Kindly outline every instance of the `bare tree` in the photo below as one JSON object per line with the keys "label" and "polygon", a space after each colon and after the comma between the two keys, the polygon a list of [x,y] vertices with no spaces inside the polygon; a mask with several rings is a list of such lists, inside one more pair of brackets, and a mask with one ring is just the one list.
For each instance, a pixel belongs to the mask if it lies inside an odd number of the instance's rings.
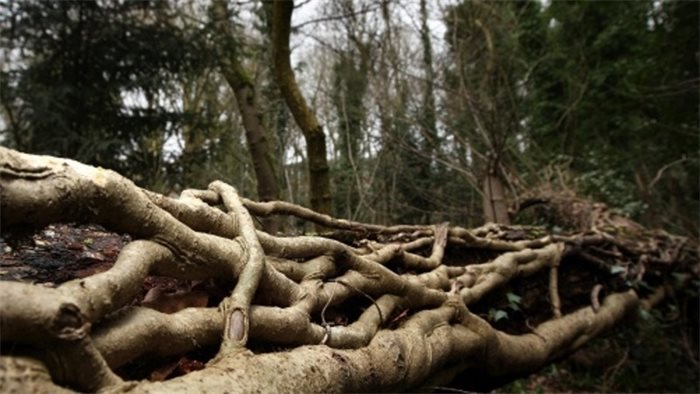
{"label": "bare tree", "polygon": [[[220,69],[222,73],[235,95],[238,104],[238,108],[246,133],[246,137],[256,177],[258,196],[261,201],[269,201],[279,199],[278,183],[275,175],[273,151],[270,141],[269,133],[264,126],[261,113],[256,102],[257,98],[255,86],[251,78],[245,70],[239,59],[240,53],[231,24],[230,14],[225,2],[215,0],[212,4],[212,15],[222,50],[219,56]],[[269,220],[264,223],[266,230],[274,234],[277,226],[275,222]]]}
{"label": "bare tree", "polygon": [[309,192],[312,209],[327,214],[331,212],[331,205],[332,201],[329,170],[327,159],[326,139],[323,129],[313,111],[306,102],[297,84],[291,64],[289,43],[291,28],[291,18],[294,7],[293,1],[273,1],[272,8],[272,25],[271,29],[275,76],[281,92],[297,124],[302,131],[306,141],[307,159],[309,174]]}

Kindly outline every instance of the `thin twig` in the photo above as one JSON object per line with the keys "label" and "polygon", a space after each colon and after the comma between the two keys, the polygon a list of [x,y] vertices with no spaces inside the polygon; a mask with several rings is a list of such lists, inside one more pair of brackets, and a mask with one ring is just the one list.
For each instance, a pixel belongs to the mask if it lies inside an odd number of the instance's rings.
{"label": "thin twig", "polygon": [[562,315],[561,310],[561,302],[558,290],[558,270],[557,266],[552,266],[550,269],[549,285],[550,299],[554,316],[556,318],[561,318]]}
{"label": "thin twig", "polygon": [[384,321],[383,315],[381,310],[377,304],[375,299],[368,294],[344,281],[340,280],[332,280],[328,282],[333,282],[341,284],[349,288],[354,290],[362,295],[371,301],[373,306],[377,308],[379,314],[381,325],[382,323],[383,325]]}
{"label": "thin twig", "polygon": [[591,306],[592,306],[594,312],[598,312],[600,308],[600,303],[599,296],[600,292],[603,288],[604,287],[600,284],[596,284],[593,288],[590,295]]}

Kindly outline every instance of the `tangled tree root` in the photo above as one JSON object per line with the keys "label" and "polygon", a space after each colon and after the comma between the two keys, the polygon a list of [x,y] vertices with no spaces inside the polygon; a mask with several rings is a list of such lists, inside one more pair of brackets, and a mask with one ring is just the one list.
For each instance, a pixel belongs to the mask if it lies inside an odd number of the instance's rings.
{"label": "tangled tree root", "polygon": [[[442,224],[434,226],[380,226],[335,219],[286,202],[255,202],[239,197],[233,187],[216,181],[206,190],[185,190],[177,200],[144,190],[114,172],[63,159],[25,154],[0,147],[0,189],[2,226],[39,226],[55,222],[95,223],[135,239],[122,250],[115,264],[107,271],[51,287],[18,282],[0,281],[0,333],[3,345],[0,360],[0,383],[3,390],[59,392],[63,390],[122,392],[136,389],[140,392],[320,392],[428,389],[470,376],[475,388],[530,372],[577,349],[597,334],[614,326],[642,304],[650,308],[672,290],[666,279],[671,270],[685,274],[686,281],[697,277],[697,250],[685,239],[636,227],[603,227],[568,235],[547,235],[539,228],[488,225],[472,230]],[[217,278],[234,285],[217,307],[187,308],[168,314],[134,304],[148,274],[193,280]],[[162,382],[126,381],[113,371],[139,358],[180,355],[210,345],[220,349],[203,369]],[[330,237],[310,236],[283,237],[256,230],[252,216],[264,217],[272,215],[291,215],[353,235],[354,241],[343,243]],[[489,312],[503,306],[506,294],[522,319],[489,319]]]}

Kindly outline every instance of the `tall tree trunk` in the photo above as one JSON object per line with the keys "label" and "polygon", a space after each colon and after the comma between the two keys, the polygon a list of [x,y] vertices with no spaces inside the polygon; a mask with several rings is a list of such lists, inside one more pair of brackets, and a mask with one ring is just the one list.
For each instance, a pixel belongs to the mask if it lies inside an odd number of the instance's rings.
{"label": "tall tree trunk", "polygon": [[[245,131],[247,143],[251,157],[257,181],[258,198],[262,201],[270,201],[279,199],[278,183],[275,175],[274,166],[273,152],[268,133],[263,124],[262,115],[256,102],[256,96],[255,85],[238,60],[238,52],[233,41],[233,33],[229,18],[229,12],[225,2],[214,2],[212,5],[217,31],[225,42],[232,43],[224,46],[224,50],[219,60],[221,72],[229,85],[234,92]],[[263,225],[268,232],[275,233],[278,226],[274,218],[270,218],[263,221]]]}
{"label": "tall tree trunk", "polygon": [[[423,143],[421,148],[425,157],[426,161],[419,169],[418,178],[418,182],[421,188],[425,190],[433,190],[437,185],[433,181],[435,178],[432,169],[432,164],[438,148],[439,142],[437,136],[435,103],[434,90],[434,76],[432,46],[430,36],[430,31],[428,25],[428,13],[426,0],[420,0],[420,15],[421,21],[420,36],[423,52],[424,81],[423,92],[422,114],[419,119],[419,129],[423,137]],[[421,204],[426,211],[431,211],[435,208],[435,204],[432,198],[421,198]],[[429,223],[433,220],[430,212],[424,212],[422,222]]]}
{"label": "tall tree trunk", "polygon": [[306,102],[298,86],[291,66],[289,42],[291,18],[294,6],[293,1],[274,1],[272,7],[272,42],[275,77],[280,88],[281,93],[304,136],[306,141],[308,170],[309,170],[309,194],[312,209],[322,213],[329,214],[331,210],[331,194],[329,168],[326,155],[326,144],[324,131],[315,115]]}
{"label": "tall tree trunk", "polygon": [[424,113],[421,126],[423,134],[426,140],[426,149],[429,149],[430,153],[436,148],[438,142],[436,122],[436,109],[434,91],[434,82],[435,74],[433,64],[432,46],[430,36],[430,30],[427,22],[428,18],[428,14],[426,0],[420,0],[420,7],[421,23],[420,36],[423,49],[423,62],[425,75],[425,79],[423,103],[423,111]]}
{"label": "tall tree trunk", "polygon": [[[245,130],[247,142],[256,175],[258,196],[261,201],[271,201],[279,199],[278,183],[274,171],[274,162],[271,145],[268,137],[268,133],[263,126],[262,117],[255,102],[256,95],[254,86],[246,80],[234,79],[227,74],[233,74],[238,78],[242,77],[241,73],[228,71],[223,73],[234,91]],[[275,233],[278,226],[274,218],[267,218],[262,222],[267,232]]]}
{"label": "tall tree trunk", "polygon": [[483,204],[484,218],[485,222],[491,222],[503,224],[510,224],[510,218],[508,212],[504,185],[498,170],[498,158],[490,159],[487,168],[486,174],[484,178],[483,189]]}

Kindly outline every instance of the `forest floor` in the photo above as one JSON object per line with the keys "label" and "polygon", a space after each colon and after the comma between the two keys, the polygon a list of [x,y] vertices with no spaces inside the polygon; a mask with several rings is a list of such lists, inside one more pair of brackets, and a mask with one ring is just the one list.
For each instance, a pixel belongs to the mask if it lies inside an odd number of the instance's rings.
{"label": "forest floor", "polygon": [[700,309],[700,305],[679,305],[672,300],[647,313],[641,313],[635,324],[624,325],[615,330],[595,339],[566,359],[550,365],[535,373],[500,388],[495,393],[567,393],[588,392],[611,393],[700,393],[700,368],[698,362],[698,349],[693,348],[689,335],[697,335],[697,327],[689,331],[688,312],[697,314]]}
{"label": "forest floor", "polygon": [[[700,375],[697,359],[697,349],[690,349],[684,317],[688,309],[698,311],[699,305],[677,305],[671,302],[639,318],[636,324],[627,326],[595,340],[569,358],[548,366],[536,373],[498,389],[498,393],[603,392],[700,392]],[[39,230],[4,232],[0,238],[0,279],[44,284],[52,287],[73,279],[86,277],[109,269],[115,262],[121,249],[130,241],[130,237],[109,232],[100,226],[88,225],[54,224]],[[186,281],[149,275],[143,283],[141,295],[132,304],[146,306],[168,314],[185,308],[217,305],[223,295],[214,282]],[[164,380],[203,368],[216,349],[205,349],[174,358],[140,361],[129,364],[115,371],[124,378],[135,379]]]}
{"label": "forest floor", "polygon": [[624,327],[600,338],[595,339],[583,348],[566,359],[548,366],[536,373],[511,383],[495,391],[499,393],[567,393],[588,392],[611,393],[695,393],[700,392],[700,372],[697,359],[697,348],[694,352],[686,346],[687,340],[683,338],[683,327],[672,307],[663,306],[666,316],[656,316],[640,319],[635,325]]}

